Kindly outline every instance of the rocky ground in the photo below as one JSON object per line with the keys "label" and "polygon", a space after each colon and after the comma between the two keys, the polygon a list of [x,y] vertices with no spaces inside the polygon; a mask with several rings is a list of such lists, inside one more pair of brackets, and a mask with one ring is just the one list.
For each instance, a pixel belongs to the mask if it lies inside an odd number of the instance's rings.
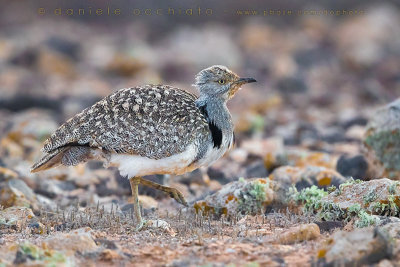
{"label": "rocky ground", "polygon": [[[296,25],[268,24],[257,18],[244,20],[234,27],[221,21],[197,25],[176,25],[156,37],[150,25],[131,22],[116,27],[63,18],[44,17],[33,21],[16,23],[12,13],[2,12],[0,25],[12,22],[0,32],[0,266],[75,266],[125,266],[357,266],[365,264],[380,266],[397,266],[400,259],[400,152],[399,132],[400,102],[396,100],[400,93],[400,11],[396,5],[384,4],[378,6],[365,4],[366,15],[332,19],[319,16],[305,16],[297,19]],[[211,167],[180,176],[151,176],[146,178],[180,189],[190,203],[187,209],[162,193],[146,188],[140,188],[140,201],[148,224],[142,232],[135,232],[129,182],[114,169],[104,169],[99,161],[68,168],[62,167],[35,174],[29,172],[31,164],[40,157],[42,143],[63,121],[116,89],[147,83],[167,83],[193,91],[189,86],[198,70],[213,64],[224,64],[242,75],[255,77],[259,83],[247,85],[229,104],[235,124],[236,147]],[[27,12],[25,18],[35,16]]]}

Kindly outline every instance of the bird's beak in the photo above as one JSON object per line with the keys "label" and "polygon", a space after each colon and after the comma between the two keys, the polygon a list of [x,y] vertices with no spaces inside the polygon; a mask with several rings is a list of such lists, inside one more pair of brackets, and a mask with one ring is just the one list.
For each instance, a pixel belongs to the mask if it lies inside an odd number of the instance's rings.
{"label": "bird's beak", "polygon": [[240,78],[235,82],[240,85],[248,83],[258,82],[253,78]]}

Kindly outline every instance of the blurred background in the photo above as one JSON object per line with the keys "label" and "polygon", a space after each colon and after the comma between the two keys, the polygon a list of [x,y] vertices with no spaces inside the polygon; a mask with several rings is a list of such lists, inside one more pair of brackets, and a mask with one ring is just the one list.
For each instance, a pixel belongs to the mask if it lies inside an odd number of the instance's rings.
{"label": "blurred background", "polygon": [[[360,152],[364,128],[374,109],[397,98],[400,94],[400,3],[396,1],[321,1],[317,4],[307,0],[285,1],[157,1],[52,1],[1,1],[0,17],[0,166],[14,170],[22,176],[26,184],[50,203],[52,199],[87,199],[82,202],[108,201],[113,197],[130,194],[125,180],[112,170],[102,170],[101,164],[93,163],[72,168],[60,168],[33,175],[29,173],[29,167],[41,154],[42,143],[63,121],[117,89],[146,84],[169,84],[195,92],[192,85],[196,72],[215,63],[225,65],[240,75],[256,78],[258,82],[244,87],[229,104],[235,122],[238,147],[208,171],[207,188],[216,189],[222,184],[240,177],[266,177],[276,166],[290,164],[290,157],[281,162],[281,153],[290,154],[291,148],[301,149],[302,157],[311,151],[320,153],[310,159],[323,165],[336,167],[336,159],[342,155],[356,155]],[[204,182],[196,173],[187,175],[199,183],[181,182],[181,190],[195,198],[206,191],[195,189]]]}

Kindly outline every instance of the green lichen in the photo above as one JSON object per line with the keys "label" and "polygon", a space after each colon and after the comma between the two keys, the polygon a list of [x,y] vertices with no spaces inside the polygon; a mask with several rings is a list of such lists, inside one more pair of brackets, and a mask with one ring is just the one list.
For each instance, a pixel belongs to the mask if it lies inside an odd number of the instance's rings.
{"label": "green lichen", "polygon": [[388,216],[398,216],[400,213],[400,208],[396,203],[396,196],[392,194],[388,196],[387,202],[384,202],[376,201],[370,204],[369,209],[370,211],[375,213],[378,214]]}
{"label": "green lichen", "polygon": [[372,188],[367,194],[363,196],[363,198],[364,204],[368,204],[372,202],[378,197],[374,190]]}
{"label": "green lichen", "polygon": [[362,181],[358,179],[354,180],[355,179],[351,178],[344,183],[340,184],[338,190],[337,188],[336,194],[337,196],[342,194],[343,191],[345,187],[355,184],[363,183],[362,182]]}
{"label": "green lichen", "polygon": [[396,194],[397,190],[397,188],[399,185],[399,181],[397,181],[393,182],[389,187],[388,190],[389,194],[393,194],[392,195]]}
{"label": "green lichen", "polygon": [[265,189],[268,185],[268,183],[261,183],[260,181],[256,180],[256,181],[249,183],[244,189],[241,193],[238,202],[239,200],[239,209],[242,213],[247,214],[256,214],[262,212],[263,206],[263,202],[266,200]]}
{"label": "green lichen", "polygon": [[355,221],[354,225],[359,228],[367,227],[373,225],[375,225],[379,223],[380,219],[372,215],[368,214],[365,210],[361,209],[357,214],[358,220]]}
{"label": "green lichen", "polygon": [[371,134],[366,138],[365,143],[373,149],[378,159],[379,159],[386,169],[400,171],[400,134],[399,130],[393,130],[391,131],[386,131],[376,132]]}
{"label": "green lichen", "polygon": [[49,250],[45,250],[38,247],[30,243],[27,242],[22,244],[19,247],[19,251],[23,254],[29,256],[28,258],[36,262],[36,261],[40,261],[41,264],[37,263],[40,265],[51,267],[55,267],[61,265],[59,264],[64,264],[64,266],[73,266],[73,262],[70,261],[65,255],[60,252]]}
{"label": "green lichen", "polygon": [[20,249],[23,254],[27,255],[36,260],[39,259],[40,259],[41,256],[43,256],[39,248],[36,246],[29,243],[25,243],[20,245]]}
{"label": "green lichen", "polygon": [[333,221],[342,220],[345,216],[345,212],[336,204],[332,202],[321,202],[321,209],[317,211],[317,217],[322,220],[327,221]]}
{"label": "green lichen", "polygon": [[335,192],[337,189],[337,187],[332,185],[333,186],[329,186],[327,189],[327,192],[330,193]]}
{"label": "green lichen", "polygon": [[322,189],[319,189],[317,186],[313,185],[313,186],[303,189],[299,193],[295,187],[290,188],[289,191],[289,198],[294,201],[298,204],[304,204],[303,208],[305,212],[312,212],[321,208],[322,204],[321,203],[321,199],[328,194],[327,192]]}
{"label": "green lichen", "polygon": [[[328,193],[321,189],[315,186],[303,189],[299,192],[294,188],[291,189],[291,194],[290,198],[298,204],[303,204],[303,212],[314,214],[321,220],[328,221],[334,221],[341,220],[348,222],[355,218],[355,227],[364,227],[377,224],[380,220],[376,216],[370,215],[367,211],[362,208],[360,204],[355,204],[346,209],[343,209],[335,203],[333,202],[323,200],[323,197],[327,195]],[[364,200],[370,203],[371,199],[376,199],[376,195],[371,194],[367,194]],[[345,186],[355,183],[360,183],[354,180],[344,185]],[[372,202],[370,207],[376,208],[376,202]],[[394,197],[392,203],[394,204]]]}

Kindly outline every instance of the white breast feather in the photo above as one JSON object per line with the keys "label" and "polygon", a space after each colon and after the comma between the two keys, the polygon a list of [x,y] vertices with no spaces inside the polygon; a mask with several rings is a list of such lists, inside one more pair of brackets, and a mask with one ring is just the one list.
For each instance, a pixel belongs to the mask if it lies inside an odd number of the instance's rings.
{"label": "white breast feather", "polygon": [[109,162],[111,167],[112,166],[118,167],[121,175],[130,178],[137,176],[140,176],[156,174],[175,174],[179,175],[189,171],[191,171],[195,168],[190,169],[186,168],[194,161],[197,151],[195,145],[189,145],[185,151],[179,154],[158,160],[140,156],[139,155],[117,154],[112,154]]}

